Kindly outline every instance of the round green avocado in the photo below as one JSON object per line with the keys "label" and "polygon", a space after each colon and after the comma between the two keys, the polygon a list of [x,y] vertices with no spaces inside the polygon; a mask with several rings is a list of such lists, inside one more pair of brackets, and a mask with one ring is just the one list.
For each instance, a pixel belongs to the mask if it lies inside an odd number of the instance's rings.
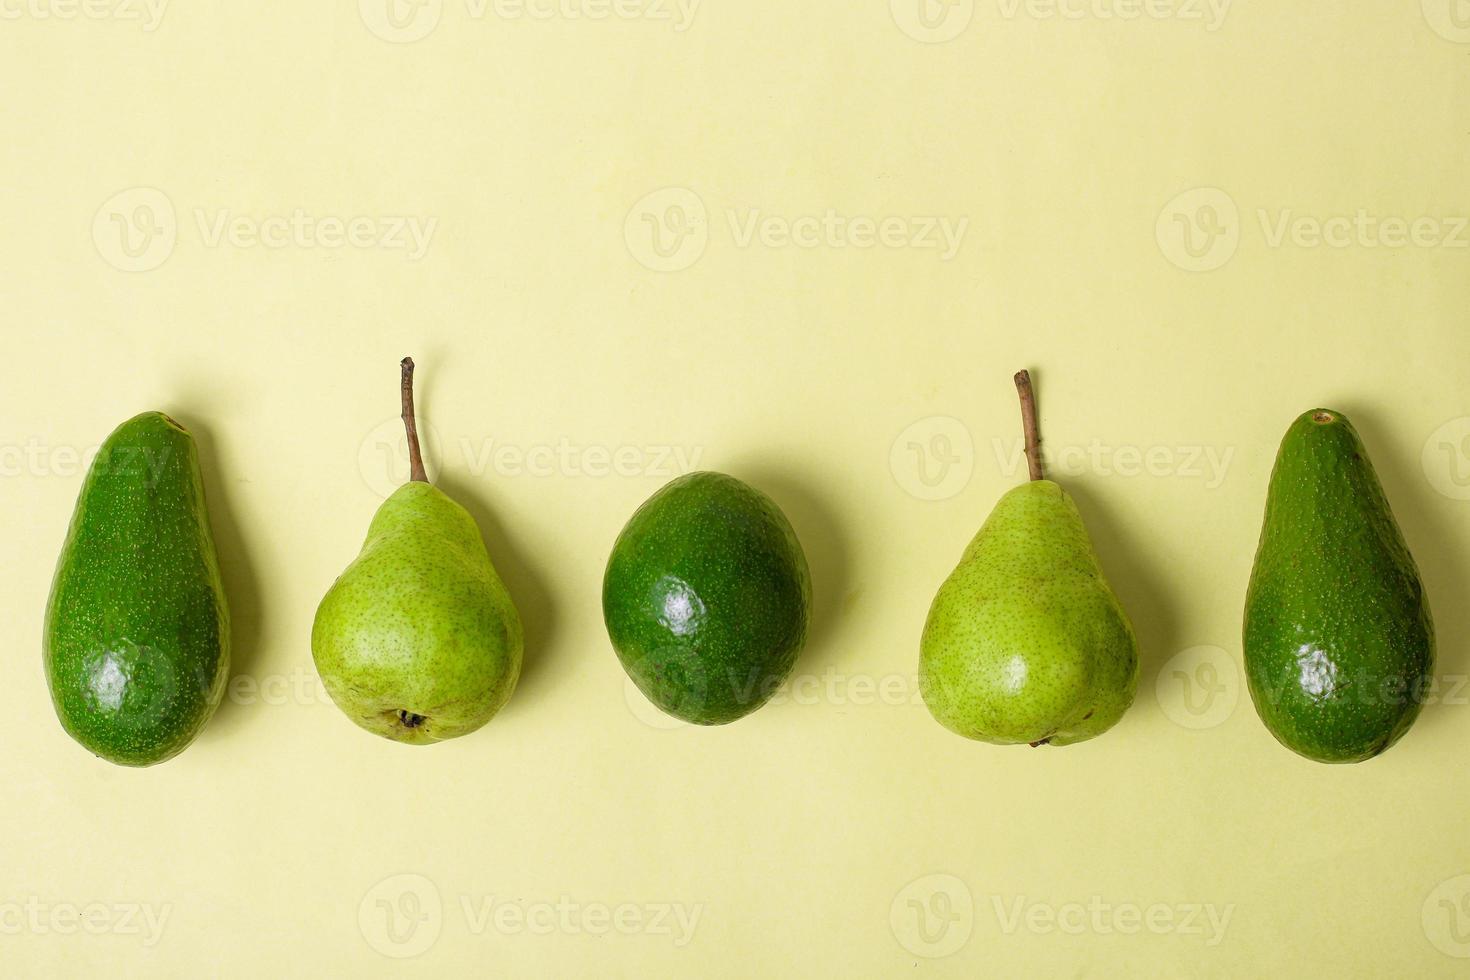
{"label": "round green avocado", "polygon": [[807,636],[811,598],[808,565],[790,522],[768,497],[737,479],[719,473],[696,472],[670,482],[638,509],[614,543],[603,584],[603,608],[608,634],[626,672],[650,701],[672,716],[699,725],[724,725],[748,714],[767,702],[790,672]]}

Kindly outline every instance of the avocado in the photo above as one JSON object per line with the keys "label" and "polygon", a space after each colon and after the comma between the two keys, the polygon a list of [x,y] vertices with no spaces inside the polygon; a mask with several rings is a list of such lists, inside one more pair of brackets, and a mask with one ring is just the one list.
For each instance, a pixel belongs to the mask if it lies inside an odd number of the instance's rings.
{"label": "avocado", "polygon": [[807,636],[811,595],[809,572],[803,551],[787,518],[767,496],[733,477],[713,472],[695,472],[672,481],[639,507],[615,542],[603,581],[603,610],[609,636],[625,670],[648,699],[673,717],[699,725],[721,725],[739,719],[767,702],[792,669]]}
{"label": "avocado", "polygon": [[1432,676],[1435,644],[1432,618],[1420,577],[1360,438],[1345,415],[1331,409],[1315,409],[1300,416],[1284,436],[1270,480],[1262,532],[1247,595],[1244,620],[1244,658],[1251,697],[1264,724],[1283,745],[1309,759],[1326,763],[1362,762],[1383,752],[1406,733],[1419,713]]}
{"label": "avocado", "polygon": [[148,412],[123,423],[105,440],[86,477],[56,570],[44,623],[44,662],[53,703],[64,730],[92,753],[119,765],[148,767],[181,752],[199,733],[221,701],[229,666],[229,617],[208,518],[194,439],[185,429],[162,413]]}

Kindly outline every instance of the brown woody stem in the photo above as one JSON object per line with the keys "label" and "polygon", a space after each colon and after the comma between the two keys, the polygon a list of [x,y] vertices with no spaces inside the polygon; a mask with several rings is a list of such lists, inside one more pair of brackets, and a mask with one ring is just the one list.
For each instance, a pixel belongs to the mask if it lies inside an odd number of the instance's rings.
{"label": "brown woody stem", "polygon": [[423,462],[417,428],[413,392],[413,375],[415,366],[411,357],[405,357],[401,363],[401,399],[402,411],[401,416],[406,431],[411,470],[411,481],[420,482],[428,482]]}
{"label": "brown woody stem", "polygon": [[1034,481],[1045,479],[1040,449],[1041,442],[1037,417],[1035,396],[1028,370],[1022,370],[1015,375],[1014,379],[1020,399],[1025,442],[1025,453],[1028,464],[1030,479]]}

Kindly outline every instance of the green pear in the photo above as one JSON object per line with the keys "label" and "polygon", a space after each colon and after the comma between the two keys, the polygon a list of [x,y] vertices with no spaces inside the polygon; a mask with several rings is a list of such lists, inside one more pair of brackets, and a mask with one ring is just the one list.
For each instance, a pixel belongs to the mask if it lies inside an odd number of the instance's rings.
{"label": "green pear", "polygon": [[1137,683],[1138,649],[1130,622],[1108,585],[1073,499],[1057,484],[1043,477],[1034,401],[1028,372],[1021,372],[1015,379],[1021,398],[1031,481],[1005,493],[934,599],[922,636],[919,681],[924,700],[939,723],[965,737],[996,744],[1065,745],[1093,738],[1115,725],[1133,701]]}
{"label": "green pear", "polygon": [[383,737],[411,744],[425,744],[466,735],[487,723],[512,695],[522,667],[523,633],[519,616],[491,561],[475,521],[463,507],[427,482],[417,435],[412,396],[413,361],[403,359],[401,390],[412,472],[411,480],[386,500],[375,514],[359,557],[338,578],[319,606],[312,631],[312,650],[317,669],[332,700],[359,726]]}

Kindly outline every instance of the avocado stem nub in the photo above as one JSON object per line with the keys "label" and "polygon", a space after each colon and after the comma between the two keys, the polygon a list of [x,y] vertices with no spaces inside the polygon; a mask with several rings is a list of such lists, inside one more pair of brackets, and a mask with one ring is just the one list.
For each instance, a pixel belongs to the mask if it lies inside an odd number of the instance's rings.
{"label": "avocado stem nub", "polygon": [[428,482],[422,458],[416,423],[413,393],[413,383],[414,363],[411,357],[404,357],[401,363],[401,397],[402,411],[401,416],[406,431],[411,471],[411,482]]}
{"label": "avocado stem nub", "polygon": [[1020,399],[1025,442],[1025,454],[1027,459],[1030,479],[1035,482],[1044,479],[1044,474],[1040,448],[1041,443],[1037,418],[1035,398],[1029,371],[1023,370],[1014,375],[1014,379]]}

